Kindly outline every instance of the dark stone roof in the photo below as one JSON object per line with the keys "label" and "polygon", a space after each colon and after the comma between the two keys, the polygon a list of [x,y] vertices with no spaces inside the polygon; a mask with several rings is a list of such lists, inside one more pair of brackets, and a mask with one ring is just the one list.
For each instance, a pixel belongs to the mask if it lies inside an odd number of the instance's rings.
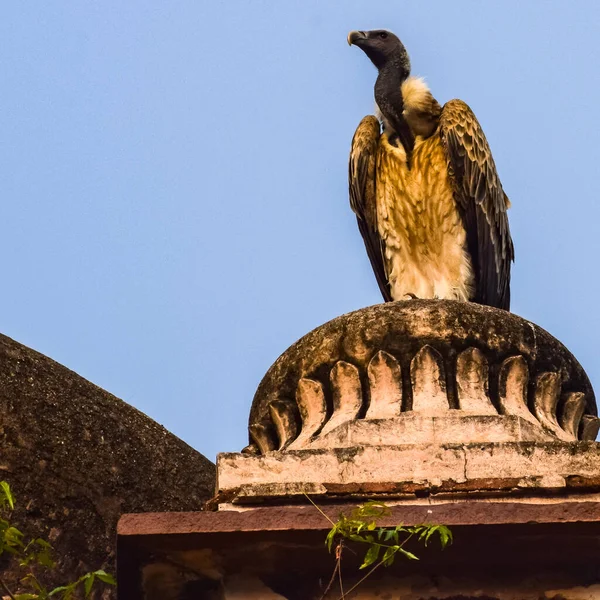
{"label": "dark stone roof", "polygon": [[0,480],[7,480],[13,488],[17,504],[13,519],[29,534],[46,537],[54,546],[59,560],[57,579],[64,581],[101,566],[113,570],[117,520],[122,513],[167,511],[197,511],[213,494],[216,468],[210,461],[141,412],[47,357],[0,334]]}

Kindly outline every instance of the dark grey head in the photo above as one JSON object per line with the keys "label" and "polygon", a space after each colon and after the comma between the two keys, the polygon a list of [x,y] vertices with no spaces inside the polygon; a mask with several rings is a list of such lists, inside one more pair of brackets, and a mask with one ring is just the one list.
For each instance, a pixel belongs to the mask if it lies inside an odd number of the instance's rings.
{"label": "dark grey head", "polygon": [[355,45],[365,52],[365,53],[380,72],[385,67],[393,65],[403,71],[403,75],[407,78],[410,73],[410,61],[406,50],[404,46],[397,36],[390,32],[385,30],[375,30],[371,31],[353,31],[348,34],[347,40],[350,45]]}

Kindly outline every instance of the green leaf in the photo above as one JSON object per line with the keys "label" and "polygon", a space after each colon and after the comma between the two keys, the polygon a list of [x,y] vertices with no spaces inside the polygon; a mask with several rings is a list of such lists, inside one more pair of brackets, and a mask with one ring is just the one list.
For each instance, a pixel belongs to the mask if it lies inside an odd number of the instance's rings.
{"label": "green leaf", "polygon": [[389,541],[393,539],[395,535],[397,538],[397,533],[395,530],[391,529],[390,530],[386,530],[384,537],[384,541]]}
{"label": "green leaf", "polygon": [[376,561],[379,555],[381,546],[376,545],[370,546],[365,555],[364,561],[360,567],[360,569],[366,568],[372,564]]}
{"label": "green leaf", "polygon": [[95,577],[94,573],[90,573],[85,576],[84,580],[84,589],[85,597],[88,598],[91,592],[94,583]]}
{"label": "green leaf", "polygon": [[376,526],[376,522],[374,521],[373,521],[369,523],[367,527],[368,530],[371,531],[375,530]]}
{"label": "green leaf", "polygon": [[11,526],[4,533],[4,540],[6,545],[12,548],[25,548],[23,541],[24,534],[19,530]]}
{"label": "green leaf", "polygon": [[48,549],[44,549],[36,555],[36,560],[39,565],[52,569],[56,564]]}
{"label": "green leaf", "polygon": [[425,535],[427,534],[428,526],[424,526],[421,525],[408,528],[407,531],[410,534],[418,536],[418,540],[422,540]]}
{"label": "green leaf", "polygon": [[23,594],[14,594],[14,596],[15,600],[36,600],[40,599],[38,594],[25,593]]}
{"label": "green leaf", "polygon": [[423,532],[419,538],[419,540],[420,540],[424,539],[424,543],[426,547],[427,545],[429,540],[432,535],[438,530],[438,526],[431,526],[423,531]]}
{"label": "green leaf", "polygon": [[382,558],[383,565],[387,567],[392,565],[394,561],[395,556],[399,548],[396,546],[392,546],[387,548]]}
{"label": "green leaf", "polygon": [[400,547],[398,547],[398,552],[399,552],[404,555],[404,556],[410,560],[419,560],[419,558],[413,554],[407,551]]}
{"label": "green leaf", "polygon": [[11,510],[15,509],[14,508],[14,498],[11,491],[9,484],[5,481],[0,481],[0,488],[3,493],[3,495]]}
{"label": "green leaf", "polygon": [[68,586],[63,595],[63,600],[72,600],[74,596],[74,593],[76,584],[72,584]]}
{"label": "green leaf", "polygon": [[36,590],[38,594],[37,595],[41,598],[46,598],[48,594],[46,588],[42,586],[33,573],[29,573],[20,581],[26,582]]}
{"label": "green leaf", "polygon": [[450,545],[453,541],[453,536],[451,530],[447,527],[443,525],[438,526],[438,531],[440,538],[440,543],[443,550],[449,543]]}
{"label": "green leaf", "polygon": [[55,588],[51,591],[50,591],[48,595],[49,597],[54,596],[62,592],[64,596],[62,596],[64,600],[69,600],[73,595],[74,590],[78,582],[74,582],[67,585],[60,586]]}
{"label": "green leaf", "polygon": [[329,531],[329,532],[326,538],[325,543],[327,547],[329,552],[331,553],[333,543],[337,530],[336,526]]}
{"label": "green leaf", "polygon": [[53,596],[68,589],[68,586],[60,586],[55,588],[49,592],[48,596]]}
{"label": "green leaf", "polygon": [[93,573],[98,579],[99,579],[103,582],[108,584],[111,585],[116,585],[117,583],[115,579],[111,574],[107,573],[103,570],[98,570]]}

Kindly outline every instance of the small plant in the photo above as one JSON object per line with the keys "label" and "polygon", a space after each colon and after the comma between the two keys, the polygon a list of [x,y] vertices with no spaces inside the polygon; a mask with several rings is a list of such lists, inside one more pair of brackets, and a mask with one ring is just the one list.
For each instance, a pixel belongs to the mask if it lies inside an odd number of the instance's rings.
{"label": "small plant", "polygon": [[410,560],[419,560],[417,556],[403,548],[405,544],[414,537],[426,546],[434,535],[438,536],[442,549],[452,542],[452,533],[445,525],[430,525],[383,527],[377,526],[377,519],[390,515],[391,509],[382,502],[370,501],[355,509],[348,518],[343,513],[327,535],[326,544],[331,553],[336,543],[342,540],[348,540],[366,545],[367,549],[360,570],[369,567],[379,559],[382,552],[381,563],[385,566],[391,566],[398,554]]}
{"label": "small plant", "polygon": [[114,578],[103,570],[98,570],[86,574],[73,582],[49,590],[42,582],[43,578],[37,577],[36,572],[55,569],[55,563],[52,553],[52,547],[46,540],[39,538],[28,540],[20,530],[11,523],[10,517],[15,505],[14,498],[8,483],[0,480],[0,558],[4,558],[7,554],[13,561],[18,561],[18,567],[23,570],[18,591],[11,591],[5,581],[0,577],[0,587],[2,591],[2,596],[11,600],[74,600],[82,594],[85,598],[89,597],[94,586],[98,581],[110,585],[116,585]]}
{"label": "small plant", "polygon": [[[449,528],[443,525],[427,524],[412,526],[398,525],[394,527],[378,526],[378,520],[391,514],[391,509],[382,502],[370,501],[359,506],[348,516],[341,514],[337,522],[333,522],[307,495],[310,501],[332,525],[325,542],[329,552],[335,552],[336,565],[330,581],[322,597],[323,599],[330,590],[337,575],[341,594],[339,600],[343,599],[361,584],[380,566],[390,567],[398,556],[411,560],[420,560],[417,556],[405,548],[408,542],[413,539],[426,545],[436,537],[443,549],[453,541],[452,534]],[[347,542],[365,545],[365,552],[360,569],[371,569],[353,586],[344,593],[341,569],[342,553]]]}

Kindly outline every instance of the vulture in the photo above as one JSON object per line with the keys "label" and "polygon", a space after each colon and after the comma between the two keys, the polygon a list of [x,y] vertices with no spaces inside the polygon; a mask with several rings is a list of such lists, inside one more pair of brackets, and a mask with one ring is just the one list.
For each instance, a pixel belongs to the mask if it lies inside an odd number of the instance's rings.
{"label": "vulture", "polygon": [[410,61],[406,50],[400,39],[388,30],[351,31],[346,40],[361,49],[379,71],[374,90],[378,116],[365,116],[357,128],[352,141],[349,163],[349,190],[351,207],[355,214],[377,282],[385,301],[427,298],[469,301],[510,310],[510,268],[515,256],[506,213],[510,203],[502,187],[489,146],[479,123],[468,105],[459,99],[450,100],[442,107],[433,96],[423,79],[410,75]]}

